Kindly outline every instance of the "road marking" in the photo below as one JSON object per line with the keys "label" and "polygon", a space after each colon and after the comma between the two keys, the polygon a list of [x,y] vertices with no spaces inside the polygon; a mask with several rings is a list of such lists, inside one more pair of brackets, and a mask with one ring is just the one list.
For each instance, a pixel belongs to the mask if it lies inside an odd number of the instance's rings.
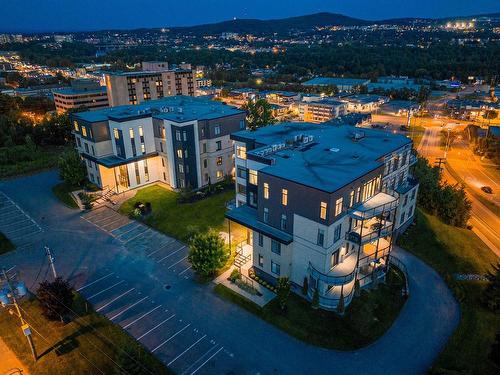
{"label": "road marking", "polygon": [[164,260],[177,253],[186,247],[185,245],[175,251],[164,257],[156,261],[158,263],[159,263]]}
{"label": "road marking", "polygon": [[31,224],[30,225],[21,227],[22,228],[19,228],[11,230],[6,230],[5,232],[9,234],[15,232],[19,232],[17,231],[23,230],[29,228],[31,228],[35,225]]}
{"label": "road marking", "polygon": [[206,334],[205,334],[185,350],[176,357],[166,365],[169,366],[175,362],[178,359],[192,348],[207,336]]}
{"label": "road marking", "polygon": [[185,257],[181,259],[175,263],[169,266],[167,269],[171,269],[173,267],[187,258],[187,256],[185,256]]}
{"label": "road marking", "polygon": [[179,273],[179,275],[182,275],[183,274],[192,268],[192,266],[189,266],[189,267]]}
{"label": "road marking", "polygon": [[110,221],[109,223],[103,224],[102,225],[103,228],[116,223],[123,219],[127,219],[125,217],[120,215],[117,219]]}
{"label": "road marking", "polygon": [[11,267],[4,272],[8,273],[16,267],[16,265],[15,265]]}
{"label": "road marking", "polygon": [[116,318],[132,308],[146,299],[150,297],[145,296],[147,297],[145,297],[131,305],[118,313],[117,313],[113,316],[108,319],[112,320]]}
{"label": "road marking", "polygon": [[160,348],[165,344],[167,343],[179,334],[189,327],[192,324],[187,324],[187,325],[173,335],[171,336],[166,340],[160,344],[151,351],[153,353]]}
{"label": "road marking", "polygon": [[151,257],[154,254],[162,250],[172,243],[173,241],[171,238],[170,240],[157,249],[147,254],[147,257]]}
{"label": "road marking", "polygon": [[[124,244],[126,244],[142,235],[147,232],[149,231],[153,231],[149,228],[145,228],[145,230],[144,230],[135,236],[129,239],[124,241]],[[119,239],[122,240],[124,239]]]}
{"label": "road marking", "polygon": [[121,284],[125,282],[126,281],[122,280],[121,281],[101,291],[89,297],[87,297],[87,301],[88,300],[97,296],[111,289],[116,286]]}
{"label": "road marking", "polygon": [[132,288],[127,291],[116,297],[104,305],[97,309],[96,308],[96,312],[98,312],[100,311],[114,302],[120,298],[124,296],[134,290],[136,289],[134,288]]}
{"label": "road marking", "polygon": [[11,222],[8,224],[0,224],[2,227],[3,228],[9,227],[13,225],[19,224],[26,221],[29,222],[31,222],[32,221],[25,217],[24,216],[22,220],[12,221],[12,219],[5,222]]}
{"label": "road marking", "polygon": [[204,362],[195,370],[190,374],[193,375],[199,370],[209,361],[219,353],[225,347],[221,346],[219,349]]}
{"label": "road marking", "polygon": [[150,311],[144,314],[137,318],[133,321],[124,326],[123,329],[125,329],[129,327],[156,310],[162,306],[160,305],[158,305]]}
{"label": "road marking", "polygon": [[173,314],[173,315],[166,319],[149,330],[139,337],[137,338],[137,342],[138,341],[157,328],[174,317],[175,317],[175,314]]}
{"label": "road marking", "polygon": [[81,287],[76,290],[79,291],[80,291],[106,278],[114,274],[114,272],[111,272],[111,273],[100,278],[92,282]]}

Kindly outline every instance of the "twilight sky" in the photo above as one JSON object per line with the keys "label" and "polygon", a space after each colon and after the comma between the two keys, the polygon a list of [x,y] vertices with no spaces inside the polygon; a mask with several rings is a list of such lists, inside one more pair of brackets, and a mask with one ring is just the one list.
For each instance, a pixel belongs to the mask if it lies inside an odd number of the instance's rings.
{"label": "twilight sky", "polygon": [[68,31],[110,29],[125,29],[145,27],[181,26],[215,22],[235,18],[252,18],[267,19],[301,15],[324,11],[339,13],[355,17],[373,20],[402,17],[423,17],[436,18],[440,17],[500,12],[500,0],[250,0],[84,0],[0,0],[0,8],[3,14],[0,23],[0,31]]}

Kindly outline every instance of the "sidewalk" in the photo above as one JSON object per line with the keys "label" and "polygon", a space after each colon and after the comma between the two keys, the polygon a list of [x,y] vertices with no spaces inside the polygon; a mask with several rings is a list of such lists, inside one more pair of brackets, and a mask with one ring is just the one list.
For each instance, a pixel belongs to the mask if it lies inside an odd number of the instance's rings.
{"label": "sidewalk", "polygon": [[29,375],[29,373],[25,366],[24,366],[10,349],[6,345],[0,337],[0,359],[1,357],[0,366],[0,374],[4,374],[8,373],[10,374],[9,370],[20,369],[21,371],[20,373],[13,371],[12,374],[18,374]]}

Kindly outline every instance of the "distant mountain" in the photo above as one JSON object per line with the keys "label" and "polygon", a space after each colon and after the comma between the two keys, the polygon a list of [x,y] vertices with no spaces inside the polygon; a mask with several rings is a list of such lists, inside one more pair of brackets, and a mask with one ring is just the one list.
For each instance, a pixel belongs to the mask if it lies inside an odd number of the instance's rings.
{"label": "distant mountain", "polygon": [[430,23],[437,22],[443,22],[461,19],[467,19],[485,17],[500,19],[500,13],[458,17],[449,17],[437,19],[425,18],[405,18],[382,20],[365,20],[334,13],[322,12],[308,15],[278,19],[267,20],[251,19],[239,19],[231,20],[215,23],[184,27],[176,27],[170,28],[171,32],[178,34],[193,34],[198,35],[207,34],[212,35],[227,32],[232,32],[242,34],[258,34],[283,33],[293,30],[308,30],[318,27],[331,26],[335,25],[340,26],[364,26],[376,24],[386,24],[405,25],[417,22],[419,23],[426,22]]}

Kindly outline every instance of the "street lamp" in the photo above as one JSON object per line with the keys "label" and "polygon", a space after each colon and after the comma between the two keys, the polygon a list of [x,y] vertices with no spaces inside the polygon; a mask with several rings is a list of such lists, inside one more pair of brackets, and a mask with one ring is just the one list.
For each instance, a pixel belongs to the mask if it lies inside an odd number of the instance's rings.
{"label": "street lamp", "polygon": [[0,279],[3,283],[0,287],[0,305],[5,308],[5,307],[14,306],[16,310],[15,313],[12,309],[8,309],[10,314],[17,314],[21,322],[21,328],[28,341],[34,361],[37,362],[37,356],[36,351],[31,334],[31,329],[28,323],[24,319],[20,308],[17,301],[17,298],[23,298],[27,293],[27,289],[23,281],[12,282],[4,268],[2,271],[3,278]]}

